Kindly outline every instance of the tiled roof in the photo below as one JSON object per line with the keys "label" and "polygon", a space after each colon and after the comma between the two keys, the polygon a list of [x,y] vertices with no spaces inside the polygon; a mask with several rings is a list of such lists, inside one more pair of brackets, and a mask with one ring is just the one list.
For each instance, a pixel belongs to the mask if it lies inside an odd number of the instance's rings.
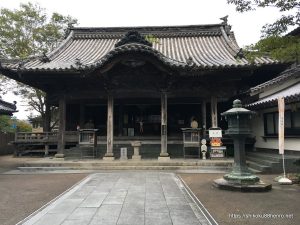
{"label": "tiled roof", "polygon": [[278,97],[284,97],[286,103],[299,102],[300,100],[300,83],[297,83],[285,89],[266,97],[259,100],[253,103],[247,105],[247,106],[245,107],[254,109],[263,108],[269,107],[277,105],[277,101]]}
{"label": "tiled roof", "polygon": [[12,115],[12,113],[17,112],[16,109],[16,105],[14,104],[9,103],[0,99],[0,115]]}
{"label": "tiled roof", "polygon": [[[239,47],[236,43],[233,33],[228,25],[224,24],[216,24],[214,25],[205,25],[185,26],[163,27],[134,27],[112,28],[72,28],[68,36],[59,47],[44,57],[38,57],[29,59],[20,63],[8,63],[2,62],[2,67],[6,69],[18,71],[56,71],[81,70],[98,68],[104,65],[112,58],[120,54],[128,52],[143,52],[151,55],[160,60],[168,66],[186,69],[186,68],[199,69],[221,68],[242,67],[253,65],[243,58]],[[128,31],[136,31],[146,38],[149,36],[153,37],[152,47],[139,43],[130,43],[116,47],[115,44],[119,42]],[[279,62],[263,57],[255,60],[255,65],[275,64]]]}
{"label": "tiled roof", "polygon": [[293,79],[297,77],[300,77],[300,65],[298,65],[294,67],[286,70],[284,71],[278,76],[268,81],[251,88],[250,91],[251,93],[258,92],[259,92],[271,86],[282,83],[289,79]]}

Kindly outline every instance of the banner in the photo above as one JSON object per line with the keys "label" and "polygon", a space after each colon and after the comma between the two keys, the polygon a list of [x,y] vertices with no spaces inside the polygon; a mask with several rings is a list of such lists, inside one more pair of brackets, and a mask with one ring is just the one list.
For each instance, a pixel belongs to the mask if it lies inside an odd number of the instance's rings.
{"label": "banner", "polygon": [[278,125],[278,138],[279,150],[279,154],[284,154],[284,120],[285,104],[284,99],[283,97],[279,97],[278,100],[278,108],[279,116],[278,120],[279,124]]}

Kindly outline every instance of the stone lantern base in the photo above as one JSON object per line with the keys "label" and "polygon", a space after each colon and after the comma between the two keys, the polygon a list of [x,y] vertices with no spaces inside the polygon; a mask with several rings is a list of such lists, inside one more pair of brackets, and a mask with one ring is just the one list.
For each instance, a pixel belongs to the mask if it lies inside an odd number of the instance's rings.
{"label": "stone lantern base", "polygon": [[222,178],[214,180],[213,185],[221,189],[228,190],[246,192],[263,192],[268,191],[272,189],[272,185],[271,184],[267,184],[261,181],[259,177],[251,173],[247,167],[235,166],[234,166],[232,171],[228,174],[225,174]]}
{"label": "stone lantern base", "polygon": [[230,181],[223,179],[225,178],[222,178],[214,180],[213,184],[214,186],[224,190],[238,191],[243,192],[264,192],[269,191],[272,189],[272,185],[271,184],[267,184],[261,181],[259,181],[255,183],[250,182],[249,185],[247,182],[239,183],[230,182]]}

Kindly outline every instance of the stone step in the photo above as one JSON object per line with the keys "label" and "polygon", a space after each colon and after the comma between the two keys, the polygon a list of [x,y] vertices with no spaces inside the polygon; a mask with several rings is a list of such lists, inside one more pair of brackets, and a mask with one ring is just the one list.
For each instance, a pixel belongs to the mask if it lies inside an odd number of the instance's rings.
{"label": "stone step", "polygon": [[250,167],[247,168],[254,174],[262,174],[262,171],[254,169]]}
{"label": "stone step", "polygon": [[247,161],[247,163],[248,167],[256,170],[261,171],[261,173],[270,173],[272,171],[270,166],[263,165],[252,161]]}
{"label": "stone step", "polygon": [[[257,152],[247,152],[246,154],[247,156],[260,158],[273,161],[281,161],[282,159],[282,155],[274,153]],[[294,160],[300,157],[300,156],[288,155],[285,154],[284,157],[286,160]]]}
{"label": "stone step", "polygon": [[256,162],[256,163],[272,167],[281,167],[281,163],[279,161],[265,160],[267,159],[257,158],[259,157],[248,156],[247,159],[249,161]]}
{"label": "stone step", "polygon": [[174,165],[166,166],[133,166],[129,165],[125,166],[111,166],[107,165],[95,166],[84,165],[86,166],[75,167],[77,166],[65,167],[18,167],[19,170],[23,172],[31,172],[46,171],[67,170],[180,170],[182,171],[187,170],[208,171],[228,171],[228,167],[216,166],[205,167],[201,166],[172,166]]}
{"label": "stone step", "polygon": [[72,168],[68,167],[18,167],[18,171],[19,170],[23,172],[29,172],[44,171],[48,171],[63,170],[69,170]]}
{"label": "stone step", "polygon": [[[248,152],[247,155],[247,159],[248,161],[267,166],[270,166],[271,170],[267,173],[280,173],[283,171],[282,164],[282,155],[262,152]],[[300,171],[300,167],[296,165],[296,161],[298,160],[299,162],[300,158],[300,157],[295,155],[286,155],[284,156],[285,160],[285,166],[286,172],[298,172]],[[255,168],[257,169],[258,167],[254,165],[254,170]]]}
{"label": "stone step", "polygon": [[263,153],[255,152],[247,152],[246,154],[247,158],[249,157],[263,159],[265,160],[278,162],[281,158],[281,156],[278,156],[274,154]]}
{"label": "stone step", "polygon": [[28,162],[24,163],[24,167],[52,167],[50,166],[59,167],[80,167],[89,165],[90,166],[147,166],[218,166],[231,167],[233,160],[205,160],[189,161],[191,162],[185,161],[174,161],[170,160],[170,161],[146,160],[116,160],[112,161],[94,160],[64,160],[58,161],[55,159],[52,161],[38,161]]}

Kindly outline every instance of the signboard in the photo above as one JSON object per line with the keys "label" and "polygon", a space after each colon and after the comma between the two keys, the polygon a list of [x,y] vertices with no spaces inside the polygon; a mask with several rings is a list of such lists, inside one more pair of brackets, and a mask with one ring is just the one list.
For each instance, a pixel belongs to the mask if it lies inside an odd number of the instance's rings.
{"label": "signboard", "polygon": [[278,138],[279,150],[279,154],[284,154],[284,118],[285,104],[284,99],[283,97],[279,97],[278,100],[278,108],[279,116],[278,123],[279,121],[278,128]]}
{"label": "signboard", "polygon": [[209,138],[222,138],[222,130],[220,129],[209,129]]}
{"label": "signboard", "polygon": [[224,146],[220,147],[211,147],[210,152],[210,157],[213,158],[223,158],[225,157],[225,153],[226,147]]}

